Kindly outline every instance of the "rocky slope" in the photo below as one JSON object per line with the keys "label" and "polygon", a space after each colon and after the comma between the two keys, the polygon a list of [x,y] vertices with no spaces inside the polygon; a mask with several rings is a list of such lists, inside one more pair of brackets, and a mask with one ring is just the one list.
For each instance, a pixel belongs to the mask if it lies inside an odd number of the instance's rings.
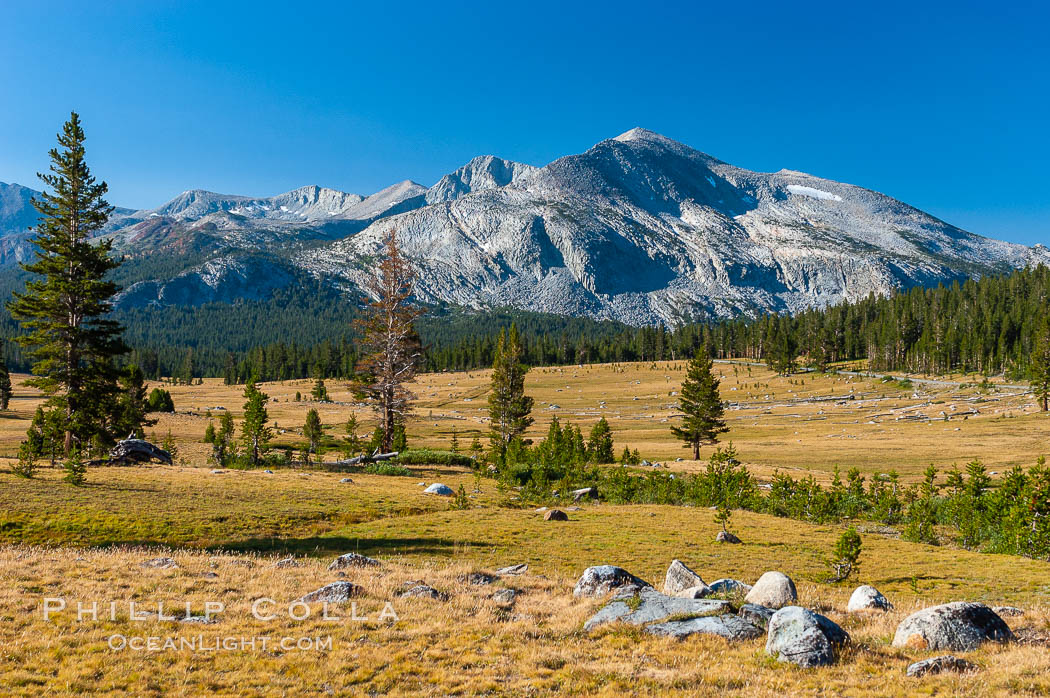
{"label": "rocky slope", "polygon": [[[362,284],[388,230],[395,229],[418,274],[419,299],[478,308],[501,306],[619,320],[630,324],[667,323],[764,311],[792,311],[911,286],[1003,271],[1050,260],[1048,249],[1001,242],[969,233],[877,192],[788,170],[763,174],[738,168],[650,131],[636,128],[578,155],[565,156],[541,168],[488,156],[476,158],[428,188],[406,180],[368,197],[312,186],[265,199],[190,191],[157,208],[116,214],[106,231],[140,269],[119,301],[124,305],[181,304],[260,297],[309,273],[346,287]],[[0,238],[0,265],[4,261],[3,241],[18,240],[16,205],[0,207],[0,223],[11,219]]]}

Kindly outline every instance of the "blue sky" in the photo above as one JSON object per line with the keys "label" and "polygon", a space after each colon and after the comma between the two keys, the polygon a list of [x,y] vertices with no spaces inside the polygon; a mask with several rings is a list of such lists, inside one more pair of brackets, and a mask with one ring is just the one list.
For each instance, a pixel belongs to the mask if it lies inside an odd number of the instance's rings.
{"label": "blue sky", "polygon": [[476,155],[491,154],[539,165],[641,125],[737,165],[758,170],[796,169],[885,192],[974,232],[1026,243],[1050,243],[1050,53],[1046,47],[1050,10],[1036,2],[955,2],[547,3],[420,3],[26,2],[6,0],[0,12],[0,180],[35,186],[54,135],[72,107],[85,118],[92,169],[110,183],[112,204],[152,207],[191,187],[253,195],[271,195],[309,183],[367,194],[406,177],[428,185]]}

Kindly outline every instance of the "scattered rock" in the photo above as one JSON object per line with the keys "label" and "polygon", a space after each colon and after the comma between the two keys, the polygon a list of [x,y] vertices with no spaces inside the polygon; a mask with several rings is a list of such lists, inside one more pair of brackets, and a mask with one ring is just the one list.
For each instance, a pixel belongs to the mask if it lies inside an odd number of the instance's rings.
{"label": "scattered rock", "polygon": [[448,600],[448,595],[437,590],[425,584],[418,584],[408,589],[400,594],[401,597],[416,598],[429,598],[444,601]]}
{"label": "scattered rock", "polygon": [[299,598],[298,601],[306,603],[324,602],[329,603],[339,603],[348,601],[352,598],[364,595],[364,589],[348,581],[337,581],[324,586]]}
{"label": "scattered rock", "polygon": [[978,670],[977,665],[951,655],[944,655],[917,662],[909,665],[906,672],[907,676],[917,677],[929,674],[936,674],[947,671],[964,673]]}
{"label": "scattered rock", "polygon": [[350,568],[375,567],[382,565],[378,560],[353,552],[349,552],[338,557],[329,565],[328,569],[332,571]]}
{"label": "scattered rock", "polygon": [[339,480],[340,483],[344,483],[353,484],[353,480],[351,478],[347,477]]}
{"label": "scattered rock", "polygon": [[746,594],[752,590],[752,586],[735,579],[724,578],[715,581],[709,585],[712,595],[731,596],[737,596]]}
{"label": "scattered rock", "polygon": [[961,652],[975,650],[985,641],[1007,642],[1014,639],[1014,635],[1004,621],[991,609],[984,604],[969,602],[954,602],[921,610],[907,617],[898,625],[892,644],[897,647],[912,647],[935,650],[944,649]]}
{"label": "scattered rock", "polygon": [[716,616],[730,613],[732,608],[728,601],[701,599],[688,599],[666,596],[649,587],[639,589],[618,593],[612,600],[585,623],[584,629],[589,630],[609,622],[618,621],[636,625],[645,625],[662,621],[674,616],[685,619],[707,616]]}
{"label": "scattered rock", "polygon": [[534,513],[543,513],[549,511],[548,507],[544,506],[538,508],[534,510]]}
{"label": "scattered rock", "polygon": [[478,586],[491,584],[498,580],[498,576],[483,572],[473,572],[468,574],[459,576],[457,579],[460,583],[464,583]]}
{"label": "scattered rock", "polygon": [[170,557],[158,557],[142,562],[141,565],[143,568],[156,569],[173,569],[178,568],[178,565],[174,559]]}
{"label": "scattered rock", "polygon": [[204,615],[188,615],[177,620],[179,621],[177,622],[195,624],[213,624],[217,622],[217,619]]}
{"label": "scattered rock", "polygon": [[274,474],[274,471],[273,471],[269,469],[264,469],[262,472],[262,473],[267,474]]}
{"label": "scattered rock", "polygon": [[201,578],[210,579],[215,579],[219,576],[217,573],[210,571],[205,571],[200,576]]}
{"label": "scattered rock", "polygon": [[565,509],[566,512],[574,512],[583,511],[582,507],[576,506],[570,506]]}
{"label": "scattered rock", "polygon": [[597,500],[598,498],[598,491],[596,487],[588,487],[586,488],[578,489],[571,492],[574,502],[580,502],[582,499],[587,498]]}
{"label": "scattered rock", "polygon": [[528,565],[524,563],[520,563],[502,568],[495,572],[496,575],[518,575],[525,574],[528,570]]}
{"label": "scattered rock", "polygon": [[716,537],[716,541],[718,542],[730,544],[741,544],[742,542],[737,536],[732,533],[722,530],[724,531],[719,531]]}
{"label": "scattered rock", "polygon": [[777,571],[770,571],[763,574],[745,597],[746,602],[763,606],[774,609],[779,609],[797,602],[797,593],[793,581],[786,575]]}
{"label": "scattered rock", "polygon": [[701,584],[693,587],[687,588],[672,595],[679,598],[694,599],[706,598],[712,594],[710,588],[705,584]]}
{"label": "scattered rock", "polygon": [[211,472],[211,474],[221,474],[225,473],[225,470],[221,469],[213,469],[209,472]]}
{"label": "scattered rock", "polygon": [[850,641],[849,635],[831,620],[810,610],[795,606],[787,606],[775,612],[769,620],[766,652],[782,662],[789,662],[804,668],[829,665],[834,662],[839,648]]}
{"label": "scattered rock", "polygon": [[[664,588],[663,589],[664,593],[670,596],[675,596],[687,589],[692,589],[696,587],[701,587],[709,589],[703,579],[678,559],[674,559],[666,572]],[[701,598],[695,596],[691,598]]]}
{"label": "scattered rock", "polygon": [[293,557],[288,557],[277,561],[274,565],[275,568],[287,568],[298,567],[302,564]]}
{"label": "scattered rock", "polygon": [[606,595],[613,590],[631,585],[638,587],[652,587],[648,583],[619,567],[610,565],[588,567],[581,576],[574,588],[574,597],[597,597]]}
{"label": "scattered rock", "polygon": [[878,590],[869,585],[862,585],[853,592],[849,600],[847,608],[847,612],[882,611],[887,611],[892,610],[893,606]]}
{"label": "scattered rock", "polygon": [[738,612],[740,617],[755,625],[764,629],[768,628],[768,622],[775,612],[774,610],[760,605],[747,603],[741,606]]}
{"label": "scattered rock", "polygon": [[553,509],[549,511],[544,515],[544,521],[567,521],[569,520],[568,516],[564,511]]}
{"label": "scattered rock", "polygon": [[449,487],[441,483],[434,483],[427,487],[424,491],[426,493],[434,494],[442,496],[454,496],[454,491]]}
{"label": "scattered rock", "polygon": [[498,604],[504,606],[509,606],[515,603],[518,593],[515,589],[507,588],[496,590],[492,595],[492,600]]}
{"label": "scattered rock", "polygon": [[999,616],[1016,617],[1024,615],[1024,611],[1020,608],[1009,606],[996,606],[991,609]]}
{"label": "scattered rock", "polygon": [[683,638],[693,635],[700,634],[717,635],[727,639],[736,641],[757,638],[763,634],[763,630],[745,619],[732,615],[724,614],[715,616],[705,616],[683,620],[679,620],[653,624],[646,627],[646,632],[650,634]]}

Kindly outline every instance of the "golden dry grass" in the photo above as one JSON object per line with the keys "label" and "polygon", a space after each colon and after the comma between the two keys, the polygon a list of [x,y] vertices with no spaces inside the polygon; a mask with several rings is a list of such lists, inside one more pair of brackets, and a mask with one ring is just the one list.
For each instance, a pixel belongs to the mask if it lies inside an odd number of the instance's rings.
{"label": "golden dry grass", "polygon": [[[242,390],[209,379],[204,385],[171,387],[179,413],[161,416],[154,433],[173,433],[180,450],[180,465],[91,469],[84,489],[59,483],[60,471],[45,468],[34,481],[21,480],[0,467],[0,667],[0,695],[69,695],[93,692],[121,695],[475,695],[1042,695],[1050,693],[1050,563],[903,542],[887,529],[864,523],[860,581],[876,585],[898,606],[887,616],[848,617],[842,611],[853,585],[824,585],[825,557],[842,526],[823,526],[735,511],[732,525],[743,546],[717,546],[712,512],[688,507],[586,505],[567,523],[552,523],[461,468],[412,467],[412,477],[345,474],[295,470],[210,472],[202,439],[209,407],[225,406],[240,416]],[[777,468],[824,479],[835,465],[869,472],[896,469],[913,480],[930,461],[942,467],[980,457],[994,470],[1031,463],[1045,447],[1046,417],[1035,412],[1032,399],[1009,387],[981,395],[973,387],[916,385],[913,391],[867,379],[832,376],[775,377],[762,368],[721,364],[724,398],[741,404],[728,411],[732,439],[745,463],[762,478]],[[661,639],[620,627],[584,634],[581,624],[601,603],[574,599],[570,589],[585,566],[616,563],[658,584],[672,558],[681,558],[709,581],[725,575],[753,582],[765,569],[780,569],[796,579],[802,604],[822,610],[852,633],[854,646],[835,667],[806,671],[778,664],[765,656],[763,640],[732,644],[717,638]],[[697,468],[668,432],[682,364],[538,368],[529,374],[528,389],[537,401],[532,437],[541,438],[553,413],[587,428],[605,414],[618,441],[683,471]],[[1022,606],[1027,615],[1007,620],[1027,642],[966,654],[982,668],[974,675],[906,679],[904,668],[931,653],[889,647],[895,623],[917,607],[958,599]],[[484,429],[486,371],[422,375],[416,384],[420,404],[409,430],[413,445],[445,447],[454,428],[463,446]],[[266,596],[282,605],[337,577],[325,567],[335,554],[356,550],[385,560],[382,570],[348,570],[348,578],[368,590],[358,606],[372,621],[254,620],[248,610],[253,599]],[[221,637],[332,637],[332,648],[322,651],[276,650],[113,652],[105,642],[113,634]],[[309,380],[265,384],[281,442],[294,443],[308,407],[317,407],[328,426],[368,414],[339,382],[328,382],[335,404],[293,402],[295,392],[309,393]],[[128,620],[127,602],[189,604],[198,614],[206,601],[221,601],[228,608],[214,626]],[[498,582],[524,591],[512,612],[500,609],[490,598],[493,588],[463,585],[459,574],[527,561],[531,574]],[[16,376],[16,398],[0,422],[0,454],[12,455],[39,400]],[[118,604],[117,620],[79,623],[70,612],[44,622],[43,597]],[[452,512],[447,500],[423,494],[419,483],[438,481],[469,491],[473,509]],[[448,602],[395,598],[405,581],[421,579],[452,595]],[[934,415],[978,409],[979,415],[929,423],[898,421],[895,416],[920,411]],[[173,554],[179,569],[142,569],[143,559]],[[806,403],[798,399],[848,394],[852,388],[858,400]],[[274,569],[274,560],[289,553],[302,557],[300,567]],[[389,599],[400,617],[395,624],[374,617]]]}
{"label": "golden dry grass", "polygon": [[[601,602],[572,598],[573,577],[540,566],[523,577],[506,577],[494,586],[466,586],[456,578],[478,567],[470,562],[428,563],[394,556],[379,570],[349,570],[348,578],[368,592],[357,604],[357,616],[369,616],[369,621],[352,620],[345,604],[328,612],[340,620],[324,621],[317,605],[308,620],[292,620],[289,602],[336,578],[324,560],[304,559],[300,567],[276,569],[275,557],[231,556],[192,552],[174,552],[178,569],[142,569],[141,562],[158,554],[157,550],[81,550],[14,546],[0,549],[0,690],[6,695],[79,695],[95,692],[118,695],[670,695],[724,695],[757,696],[810,695],[882,696],[893,695],[1042,695],[1050,690],[1050,655],[1044,642],[1050,618],[1046,608],[1030,608],[1023,618],[1010,620],[1017,631],[1035,643],[985,647],[966,656],[982,668],[977,674],[906,679],[903,668],[931,652],[891,648],[888,643],[897,622],[919,605],[915,599],[897,598],[898,610],[884,616],[848,616],[842,612],[849,590],[799,583],[801,603],[821,609],[851,633],[854,645],[834,667],[807,671],[774,662],[765,654],[763,639],[731,644],[719,638],[662,639],[619,626],[587,634],[580,627]],[[209,648],[229,637],[268,637],[270,646],[222,651],[184,649],[143,652],[110,649],[109,639],[113,636],[194,638]],[[213,625],[194,625],[162,620],[131,621],[128,601],[149,612],[162,602],[166,614],[189,603],[192,614],[202,614],[208,601],[226,606]],[[449,602],[396,598],[405,583],[419,579],[451,594]],[[283,637],[331,640],[331,649],[284,650],[274,646]],[[502,610],[490,597],[495,587],[510,586],[522,592],[513,610]],[[259,621],[250,614],[253,600],[271,598],[277,620]],[[98,602],[102,610],[100,621],[77,621],[76,604]],[[68,607],[44,622],[43,598],[66,598]],[[385,602],[389,600],[399,620],[377,620]],[[110,602],[117,602],[116,620],[107,617]]]}

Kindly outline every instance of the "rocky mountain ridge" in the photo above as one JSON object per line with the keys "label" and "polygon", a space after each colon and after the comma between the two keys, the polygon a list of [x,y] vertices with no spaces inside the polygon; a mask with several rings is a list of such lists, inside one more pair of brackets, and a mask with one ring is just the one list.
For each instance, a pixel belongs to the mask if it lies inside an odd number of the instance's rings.
{"label": "rocky mountain ridge", "polygon": [[[152,210],[119,212],[105,230],[142,273],[130,273],[122,305],[181,304],[263,297],[277,287],[312,275],[348,289],[360,287],[381,249],[383,237],[394,228],[418,275],[417,294],[422,301],[475,308],[504,307],[612,319],[636,325],[769,312],[789,312],[913,286],[993,273],[1050,261],[1048,249],[997,241],[970,233],[878,192],[790,170],[764,174],[739,168],[639,127],[539,168],[486,155],[474,159],[428,188],[407,180],[367,197],[309,185],[268,199],[189,191]],[[4,264],[3,240],[18,239],[17,212],[4,205],[0,221],[17,221],[0,230],[0,264]],[[0,202],[14,198],[0,186]]]}

